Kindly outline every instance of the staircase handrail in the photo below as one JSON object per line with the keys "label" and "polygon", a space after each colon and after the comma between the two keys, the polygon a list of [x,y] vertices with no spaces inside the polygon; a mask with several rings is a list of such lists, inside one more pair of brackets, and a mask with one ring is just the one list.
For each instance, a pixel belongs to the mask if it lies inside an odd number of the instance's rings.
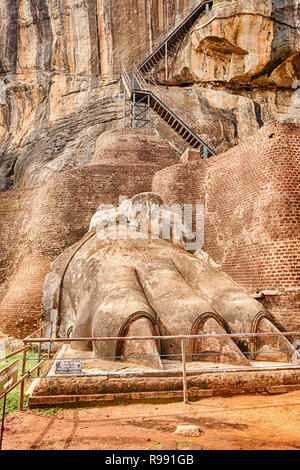
{"label": "staircase handrail", "polygon": [[145,54],[142,54],[139,59],[135,61],[141,65],[138,66],[138,70],[167,42],[172,38],[183,25],[184,23],[188,21],[190,17],[194,14],[197,9],[202,7],[207,4],[211,4],[213,0],[203,0],[199,5],[199,0],[198,0],[193,3],[193,6],[187,7],[177,18],[172,28],[173,28],[171,32],[166,36],[165,31],[160,34],[155,40],[152,52],[148,53],[145,57]]}
{"label": "staircase handrail", "polygon": [[[134,65],[132,74],[129,75],[124,66],[121,62],[121,77],[125,88],[130,98],[135,91],[137,92],[144,93],[151,97],[163,108],[184,128],[203,146],[203,150],[207,155],[207,151],[212,155],[216,155],[205,142],[173,111],[165,103],[166,100],[172,103],[172,108],[177,110],[177,106],[171,98],[165,95],[162,99],[158,97],[161,96],[161,90],[158,86],[153,76],[148,72],[144,74],[141,70],[142,68],[157,52],[171,37],[175,35],[178,30],[184,26],[184,23],[188,22],[191,17],[195,14],[197,10],[208,4],[212,4],[212,0],[203,0],[199,5],[191,10],[189,15],[169,34],[151,54],[147,56],[145,60],[138,66]],[[159,96],[157,96],[149,87],[149,81],[152,87],[154,86]],[[179,114],[185,115],[188,122],[191,120],[191,116],[186,115],[182,110]],[[187,9],[179,16],[180,20],[185,13],[186,13]]]}
{"label": "staircase handrail", "polygon": [[134,64],[133,73],[135,77],[135,78],[139,85],[141,89],[145,91],[148,90],[148,84],[143,75],[138,68],[134,62]]}
{"label": "staircase handrail", "polygon": [[[165,95],[162,98],[162,91],[159,87],[154,78],[151,74],[146,74],[151,86],[151,85],[155,87],[155,93],[149,88],[149,84],[146,79],[137,68],[134,64],[133,76],[138,84],[141,91],[153,97],[161,106],[165,108],[167,112],[171,115],[184,127],[208,150],[211,155],[215,155],[212,149],[197,135],[196,131],[193,131],[189,125],[187,124],[192,118],[181,110],[178,114],[178,106],[170,97]],[[186,123],[182,120],[180,116],[184,117],[187,121]],[[198,127],[197,132],[202,132]],[[171,107],[167,104],[171,103]],[[166,104],[166,101],[170,103]]]}
{"label": "staircase handrail", "polygon": [[131,96],[133,89],[132,79],[130,77],[124,66],[124,65],[121,61],[121,77],[125,88],[128,94],[128,96]]}
{"label": "staircase handrail", "polygon": [[149,90],[144,93],[146,93],[153,97],[161,106],[165,108],[167,112],[171,115],[185,128],[193,135],[195,139],[199,142],[205,147],[206,147],[209,153],[214,156],[215,154],[214,152],[188,125],[177,115],[155,94],[150,90]]}
{"label": "staircase handrail", "polygon": [[[192,116],[184,112],[182,108],[178,109],[178,104],[168,95],[164,93],[155,80],[153,76],[149,73],[146,77],[142,77],[147,86],[147,90],[152,91],[151,88],[155,87],[155,93],[166,106],[168,109],[172,109],[175,115],[179,118],[185,119],[186,125],[190,128],[187,123],[191,122],[193,120]],[[197,128],[194,132],[201,133],[201,129],[198,125]],[[215,153],[210,149],[209,149],[212,154]],[[151,82],[147,84],[147,79]],[[204,145],[209,148],[207,144]],[[150,89],[149,87],[150,84]]]}

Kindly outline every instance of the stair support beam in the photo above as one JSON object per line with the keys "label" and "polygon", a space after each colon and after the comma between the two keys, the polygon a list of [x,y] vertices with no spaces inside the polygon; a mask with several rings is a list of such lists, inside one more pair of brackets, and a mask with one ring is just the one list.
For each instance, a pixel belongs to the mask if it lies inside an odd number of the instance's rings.
{"label": "stair support beam", "polygon": [[195,148],[199,148],[200,154],[207,158],[214,153],[197,135],[150,90],[147,91],[146,82],[144,75],[151,71],[156,65],[161,60],[165,57],[165,84],[168,88],[168,54],[175,46],[191,29],[196,20],[203,12],[208,13],[212,7],[213,1],[206,2],[202,1],[172,33],[168,35],[164,42],[149,55],[133,74],[128,74],[122,65],[121,74],[124,86],[124,126],[127,126],[127,102],[126,89],[130,98],[131,105],[130,110],[130,124],[132,128],[150,126],[150,107],[173,129],[191,146]]}

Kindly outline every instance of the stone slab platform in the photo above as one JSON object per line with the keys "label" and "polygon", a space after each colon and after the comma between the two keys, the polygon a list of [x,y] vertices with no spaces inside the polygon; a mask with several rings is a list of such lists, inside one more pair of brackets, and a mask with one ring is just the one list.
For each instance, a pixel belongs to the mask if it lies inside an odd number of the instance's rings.
{"label": "stone slab platform", "polygon": [[[30,407],[80,405],[111,404],[120,402],[156,400],[181,400],[183,396],[182,387],[183,386],[181,365],[179,361],[163,360],[164,370],[163,374],[156,370],[123,362],[112,362],[94,358],[92,354],[72,351],[66,344],[59,352],[55,359],[82,359],[83,367],[82,376],[55,376],[55,362],[46,376],[35,380],[28,391]],[[253,369],[234,365],[203,362],[188,362],[187,367],[187,380],[189,399],[199,399],[203,397],[251,393],[264,393],[268,394],[283,393],[300,389],[300,365],[263,362],[251,362]],[[116,373],[124,374],[119,378]]]}

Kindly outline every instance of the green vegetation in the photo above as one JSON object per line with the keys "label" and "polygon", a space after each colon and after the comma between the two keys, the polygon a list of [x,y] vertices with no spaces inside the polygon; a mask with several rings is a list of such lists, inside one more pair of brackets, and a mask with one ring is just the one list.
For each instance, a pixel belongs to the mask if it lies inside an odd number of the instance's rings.
{"label": "green vegetation", "polygon": [[[51,415],[53,416],[57,414],[58,412],[63,410],[63,408],[57,407],[51,407],[47,408],[40,408],[33,410],[47,415]],[[82,408],[77,408],[78,410]]]}
{"label": "green vegetation", "polygon": [[127,404],[126,403],[124,400],[120,399],[118,399],[117,402],[119,406],[123,406]]}
{"label": "green vegetation", "polygon": [[153,450],[162,450],[162,444],[160,441],[156,443],[152,449]]}
{"label": "green vegetation", "polygon": [[[10,413],[18,411],[19,399],[20,385],[7,395],[5,416],[8,416]],[[0,363],[0,370],[1,370],[19,358],[19,378],[20,376],[22,367],[22,363],[23,353],[20,353]],[[31,355],[32,351],[28,350],[27,353],[27,357],[31,356],[26,363],[26,371],[30,370],[35,364],[38,356],[36,352]],[[25,392],[30,385],[32,379],[25,380]],[[0,416],[2,416],[3,404],[4,400],[2,399],[0,402]],[[27,406],[27,401],[25,396],[24,403],[24,410]],[[7,354],[13,351],[6,351]]]}
{"label": "green vegetation", "polygon": [[187,450],[185,449],[190,447],[189,446],[193,444],[193,441],[178,439],[180,440],[176,440],[176,449],[179,450]]}

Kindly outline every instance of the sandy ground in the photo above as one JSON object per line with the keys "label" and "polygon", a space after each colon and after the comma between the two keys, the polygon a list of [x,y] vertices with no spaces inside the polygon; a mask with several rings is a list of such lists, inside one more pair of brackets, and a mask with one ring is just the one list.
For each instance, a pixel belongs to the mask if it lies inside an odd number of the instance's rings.
{"label": "sandy ground", "polygon": [[[133,404],[93,408],[60,410],[54,415],[33,411],[11,414],[6,418],[3,450],[13,449],[68,450],[177,450],[242,449],[300,449],[300,391],[282,395],[255,395],[207,398],[187,405],[180,403],[158,404]],[[200,426],[204,432],[200,437],[185,437],[172,434],[176,426],[190,424]]]}

